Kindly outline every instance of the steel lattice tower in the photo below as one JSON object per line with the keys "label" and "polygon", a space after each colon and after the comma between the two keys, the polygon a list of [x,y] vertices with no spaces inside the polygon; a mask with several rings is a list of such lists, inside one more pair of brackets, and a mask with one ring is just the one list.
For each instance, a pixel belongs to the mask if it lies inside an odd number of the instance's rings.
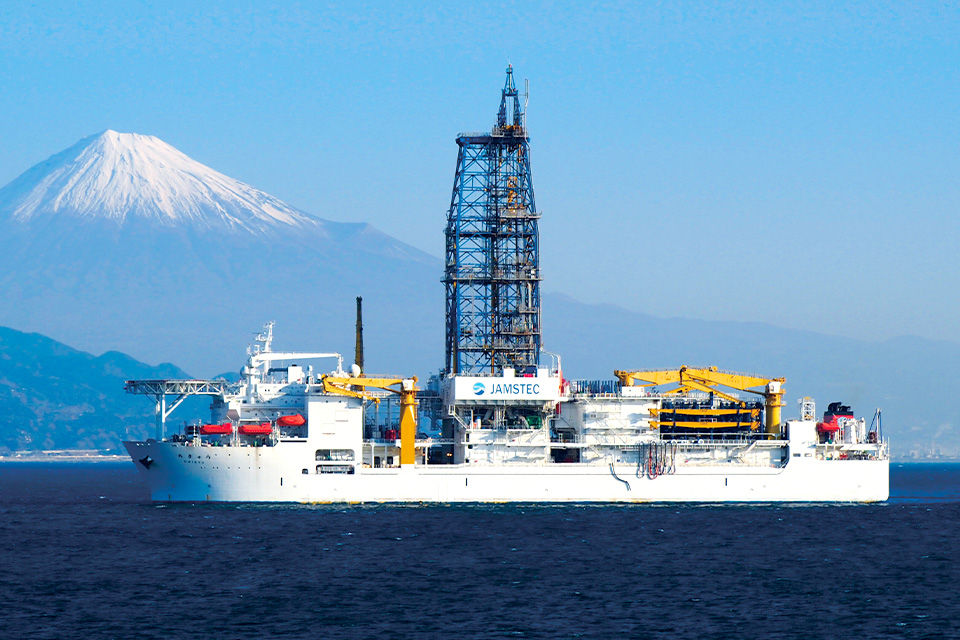
{"label": "steel lattice tower", "polygon": [[453,375],[497,374],[504,367],[520,368],[538,365],[541,343],[538,215],[536,211],[530,163],[529,141],[511,66],[509,65],[496,126],[488,133],[460,133],[457,138],[459,153],[446,230],[446,264],[444,280],[446,295],[446,372]]}

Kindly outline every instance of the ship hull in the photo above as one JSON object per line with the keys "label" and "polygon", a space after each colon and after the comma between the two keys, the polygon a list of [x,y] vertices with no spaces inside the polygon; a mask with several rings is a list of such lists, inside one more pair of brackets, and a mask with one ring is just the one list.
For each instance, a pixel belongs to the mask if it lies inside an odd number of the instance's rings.
{"label": "ship hull", "polygon": [[889,498],[889,460],[843,460],[793,459],[783,466],[762,467],[736,464],[692,466],[678,465],[674,472],[651,478],[640,475],[635,465],[543,464],[488,466],[466,465],[413,466],[400,468],[360,468],[354,473],[316,473],[306,450],[289,453],[283,447],[194,447],[168,442],[124,442],[154,501],[281,502],[320,503],[481,503],[514,502],[637,503],[660,502],[872,502]]}

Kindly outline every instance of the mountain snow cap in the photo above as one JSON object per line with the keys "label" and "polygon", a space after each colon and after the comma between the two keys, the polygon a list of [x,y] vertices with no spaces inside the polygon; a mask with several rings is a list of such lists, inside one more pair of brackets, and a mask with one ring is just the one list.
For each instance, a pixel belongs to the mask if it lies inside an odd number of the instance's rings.
{"label": "mountain snow cap", "polygon": [[204,228],[260,233],[280,227],[322,227],[322,222],[253,187],[235,180],[196,161],[156,137],[108,130],[88,138],[36,165],[0,190],[0,216],[22,222],[54,216],[67,216],[86,219],[108,219],[122,224],[137,218],[166,226],[187,225]]}

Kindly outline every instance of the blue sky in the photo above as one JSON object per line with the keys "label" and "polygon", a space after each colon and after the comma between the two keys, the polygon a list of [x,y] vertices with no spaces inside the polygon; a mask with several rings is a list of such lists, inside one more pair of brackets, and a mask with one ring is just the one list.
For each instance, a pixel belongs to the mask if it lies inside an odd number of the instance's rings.
{"label": "blue sky", "polygon": [[442,256],[444,220],[456,161],[456,133],[492,126],[507,63],[530,82],[529,123],[546,290],[660,316],[753,321],[871,339],[911,334],[960,342],[960,224],[960,8],[938,3],[673,3],[320,3],[66,2],[2,4],[0,17],[0,185],[87,135],[109,128],[158,136],[196,159],[323,218],[367,222],[434,255]]}

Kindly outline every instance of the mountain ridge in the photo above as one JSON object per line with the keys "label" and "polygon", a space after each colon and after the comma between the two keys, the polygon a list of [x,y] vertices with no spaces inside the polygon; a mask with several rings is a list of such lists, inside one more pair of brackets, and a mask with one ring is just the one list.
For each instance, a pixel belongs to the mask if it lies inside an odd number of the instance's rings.
{"label": "mountain ridge", "polygon": [[0,328],[0,451],[76,448],[117,449],[122,437],[145,437],[151,434],[154,422],[151,402],[126,394],[123,387],[126,379],[145,378],[185,378],[189,375],[170,363],[148,365],[118,352],[106,352],[98,356],[79,350],[37,333],[20,332],[6,327]]}

